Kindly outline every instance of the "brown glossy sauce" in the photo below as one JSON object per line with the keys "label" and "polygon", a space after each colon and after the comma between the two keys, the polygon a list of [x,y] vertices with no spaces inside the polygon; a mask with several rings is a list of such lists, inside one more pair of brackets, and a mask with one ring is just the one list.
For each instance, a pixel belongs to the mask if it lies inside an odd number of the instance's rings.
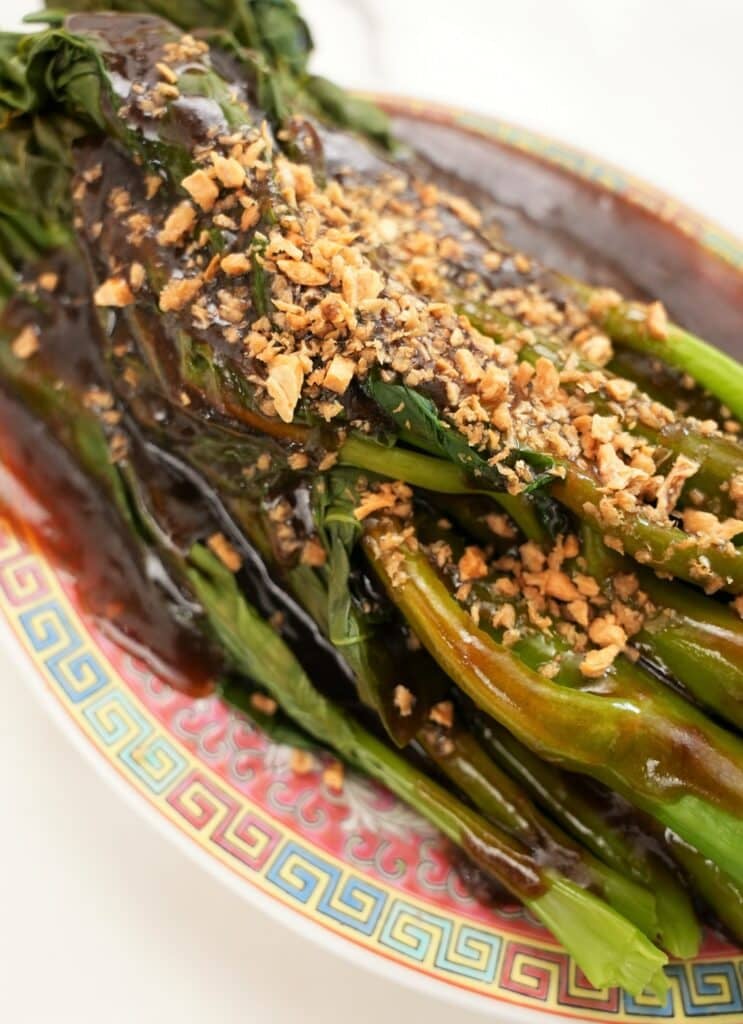
{"label": "brown glossy sauce", "polygon": [[[86,35],[93,34],[97,37],[111,74],[112,85],[117,96],[127,97],[131,82],[151,85],[157,81],[156,62],[161,58],[164,39],[178,40],[181,33],[171,26],[169,35],[163,33],[164,23],[158,16],[149,14],[121,14],[106,12],[72,14],[65,20],[70,32]],[[146,139],[162,138],[164,142],[190,146],[195,141],[204,141],[215,125],[225,131],[227,125],[219,105],[215,100],[205,97],[183,95],[171,105],[167,119],[155,129],[147,119],[137,118],[137,127]],[[181,70],[196,70],[185,64]],[[242,89],[236,86],[242,96]]]}
{"label": "brown glossy sauce", "polygon": [[487,140],[476,132],[446,124],[436,112],[416,118],[388,103],[398,135],[410,143],[442,179],[473,196],[487,218],[502,224],[504,237],[515,246],[540,258],[542,262],[593,283],[608,285],[635,296],[661,298],[674,320],[739,358],[743,357],[743,271],[704,249],[696,240],[642,207],[594,182],[584,180],[557,166],[502,143]]}
{"label": "brown glossy sauce", "polygon": [[[740,352],[740,325],[743,320],[743,277],[670,227],[628,203],[543,162],[443,124],[404,116],[397,118],[398,133],[417,149],[421,175],[447,183],[476,200],[490,222],[502,224],[506,239],[546,263],[638,295],[648,293],[662,297],[673,316],[724,347]],[[13,487],[0,472],[0,507],[29,522],[47,555],[70,572],[76,580],[80,601],[104,631],[143,657],[173,685],[195,695],[206,692],[221,660],[209,644],[199,609],[169,571],[167,552],[161,557],[134,537],[103,488],[80,470],[63,444],[51,436],[12,389],[0,384],[0,430],[3,466],[24,483]],[[132,427],[136,475],[147,482],[148,501],[177,555],[218,528],[227,532],[245,560],[239,583],[264,616],[283,614],[282,632],[308,673],[337,698],[355,699],[348,672],[304,612],[295,605],[236,526],[215,490],[138,427]],[[94,386],[116,390],[102,356],[101,326],[88,300],[87,267],[81,262],[50,267],[60,274],[59,301],[48,300],[32,310],[21,298],[13,301],[4,316],[6,329],[17,329],[30,318],[41,327],[43,342],[39,359],[65,386],[82,391]],[[112,17],[104,14],[73,16],[70,29],[97,32],[111,50],[116,82],[124,96],[129,82],[152,79],[153,53],[162,43],[161,22],[148,16]],[[475,819],[462,840],[463,849],[490,877],[497,876],[528,901],[545,891],[540,867],[555,865],[566,871],[578,868],[546,837],[541,860],[498,845]],[[103,219],[104,231],[90,251],[127,252],[116,221],[104,217],[105,202],[114,183],[129,186],[137,206],[143,203],[141,181],[132,181],[131,167],[110,142],[86,154],[91,161],[104,158],[107,169],[100,189],[91,189],[83,213],[88,226]],[[202,141],[213,126],[225,127],[224,117],[215,101],[184,96],[173,105],[160,136],[165,146]],[[374,171],[377,160],[360,146],[333,132],[323,134],[332,168],[348,161],[358,170]],[[173,360],[176,351],[156,314],[148,338]]]}
{"label": "brown glossy sauce", "polygon": [[[398,133],[416,148],[423,173],[469,195],[484,209],[488,220],[501,223],[507,240],[540,258],[580,276],[640,295],[650,293],[663,299],[673,316],[712,341],[740,354],[743,340],[743,275],[678,231],[633,204],[545,162],[448,125],[402,115],[396,118]],[[102,624],[139,650],[149,650],[149,659],[181,687],[199,690],[215,664],[192,617],[188,599],[179,610],[162,597],[164,592],[127,548],[126,534],[114,525],[109,504],[91,486],[11,395],[0,396],[0,428],[3,438],[3,462],[20,475],[49,512],[45,521],[35,526],[50,555],[64,564],[77,578],[81,599]],[[83,267],[53,266],[61,274],[60,293],[66,296],[63,315],[38,313],[44,334],[43,352],[56,361],[65,381],[87,387],[104,373],[93,339],[97,318],[84,299]],[[358,166],[362,149],[334,133],[322,134],[332,167],[348,162]],[[123,78],[135,77],[149,59],[145,18],[140,42],[126,48],[129,54],[119,70]],[[178,138],[202,134],[206,111],[187,111],[173,130]],[[294,636],[309,668],[309,648],[324,646],[305,622]],[[376,160],[365,154],[366,169],[373,171]],[[109,29],[111,23],[103,16],[96,27]],[[6,323],[14,327],[12,303]],[[16,505],[14,511],[23,518],[25,507]],[[279,600],[274,583],[271,600]],[[325,654],[319,664],[328,667]]]}
{"label": "brown glossy sauce", "polygon": [[[154,557],[145,558],[118,520],[107,495],[92,484],[63,446],[54,440],[24,405],[0,387],[0,433],[3,439],[3,463],[0,478],[0,509],[29,524],[37,541],[47,557],[73,576],[80,602],[102,631],[146,662],[173,685],[197,695],[207,692],[217,663],[196,623],[197,616],[184,595],[180,600],[174,590],[161,585],[168,573]],[[5,475],[9,472],[23,484],[15,487]]]}

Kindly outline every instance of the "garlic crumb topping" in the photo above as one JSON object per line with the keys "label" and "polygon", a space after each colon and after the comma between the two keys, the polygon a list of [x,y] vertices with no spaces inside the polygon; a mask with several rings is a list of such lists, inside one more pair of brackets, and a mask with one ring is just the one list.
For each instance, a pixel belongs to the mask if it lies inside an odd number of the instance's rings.
{"label": "garlic crumb topping", "polygon": [[21,360],[27,360],[39,351],[39,340],[36,328],[31,325],[26,325],[16,336],[11,343],[11,349],[15,357]]}

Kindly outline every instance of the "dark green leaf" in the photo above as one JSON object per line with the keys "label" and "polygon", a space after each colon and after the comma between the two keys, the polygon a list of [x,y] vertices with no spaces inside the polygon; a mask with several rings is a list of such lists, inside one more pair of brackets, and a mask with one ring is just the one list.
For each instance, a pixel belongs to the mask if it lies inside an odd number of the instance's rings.
{"label": "dark green leaf", "polygon": [[[377,105],[352,94],[324,78],[307,74],[307,68],[313,45],[309,29],[292,0],[142,0],[108,0],[105,8],[125,12],[146,12],[158,15],[188,31],[197,31],[213,45],[220,48],[242,63],[256,90],[259,104],[276,123],[282,123],[301,108],[317,114],[339,127],[356,131],[388,148],[395,146],[388,117]],[[69,0],[68,9],[76,11],[100,10],[99,0]]]}
{"label": "dark green leaf", "polygon": [[449,460],[466,472],[479,484],[489,486],[494,490],[505,490],[503,475],[471,448],[465,438],[442,420],[433,402],[417,392],[403,385],[383,382],[379,376],[371,375],[366,382],[366,390],[398,428],[400,439],[426,451]]}
{"label": "dark green leaf", "polygon": [[[359,497],[356,472],[336,470],[324,477],[322,484],[314,488],[313,511],[314,519],[327,551],[327,562],[321,571],[326,590],[327,613],[318,622],[351,669],[356,679],[360,698],[366,705],[376,710],[390,737],[401,747],[409,743],[426,717],[431,705],[441,698],[446,688],[437,677],[436,667],[428,664],[421,670],[420,657],[407,649],[406,640],[398,623],[388,623],[389,613],[384,613],[383,619],[354,597],[352,590],[352,557],[361,533],[361,524],[354,514]],[[402,715],[395,702],[395,688],[402,683],[415,695],[413,714]],[[300,600],[307,605],[305,589],[293,575],[293,583],[301,586]]]}
{"label": "dark green leaf", "polygon": [[395,143],[389,118],[376,104],[350,93],[324,77],[312,76],[307,80],[306,89],[319,107],[326,119],[338,127],[352,130],[370,138],[389,149],[394,148]]}

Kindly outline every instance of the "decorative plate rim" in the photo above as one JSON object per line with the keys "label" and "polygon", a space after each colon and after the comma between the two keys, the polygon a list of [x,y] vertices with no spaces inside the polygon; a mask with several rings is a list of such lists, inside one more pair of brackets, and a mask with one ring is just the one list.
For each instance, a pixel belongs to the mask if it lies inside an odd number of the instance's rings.
{"label": "decorative plate rim", "polygon": [[[0,647],[23,679],[28,682],[35,697],[59,729],[96,772],[138,816],[214,879],[233,891],[245,901],[303,938],[313,941],[327,951],[354,965],[392,982],[427,995],[439,995],[451,1005],[485,1014],[493,1012],[495,1006],[501,1015],[497,1024],[541,1024],[541,1014],[548,1014],[545,1022],[575,1024],[576,1018],[565,1016],[559,1012],[520,1006],[469,991],[410,966],[399,963],[380,951],[367,950],[350,939],[341,937],[317,921],[269,896],[218,860],[204,847],[194,842],[173,822],[166,818],[154,803],[142,796],[121,773],[110,758],[102,757],[100,752],[86,737],[55,696],[38,671],[35,663],[27,656],[7,620],[3,615],[0,619]],[[584,1017],[579,1019],[590,1024],[596,1018]]]}
{"label": "decorative plate rim", "polygon": [[[399,962],[380,949],[367,949],[351,938],[339,935],[319,921],[263,891],[224,861],[215,857],[212,850],[195,841],[146,794],[139,790],[117,765],[114,754],[107,756],[86,734],[44,674],[40,663],[25,646],[18,630],[9,618],[5,600],[0,591],[0,647],[55,724],[98,774],[137,814],[196,864],[247,902],[301,936],[314,941],[328,951],[355,965],[396,983],[428,995],[438,994],[451,1005],[490,1014],[496,1006],[501,1016],[497,1024],[544,1024],[548,1022],[575,1024],[576,1018],[564,1016],[559,1010],[527,1007],[468,990],[452,980],[441,979],[421,968]],[[24,537],[34,559],[54,576],[43,558],[33,547],[30,538]],[[77,615],[73,605],[66,601],[65,610]],[[599,1018],[583,1016],[576,1019],[589,1023]],[[0,536],[7,521],[0,514]],[[0,573],[4,561],[0,551]]]}
{"label": "decorative plate rim", "polygon": [[[639,1021],[645,1019],[725,1021],[731,1013],[743,1012],[743,954],[709,967],[724,967],[730,999],[727,1005],[721,1002],[725,986],[718,981],[719,970],[710,980],[695,970],[704,960],[693,963],[695,993],[688,998],[690,979],[679,978],[684,1017],[671,1016],[662,1009],[638,1004],[638,1012],[626,1017],[626,1003],[595,1017],[585,1005],[567,1017],[560,1005],[529,1006],[509,1001],[500,988],[491,995],[469,989],[451,975],[446,978],[431,975],[424,965],[396,960],[379,945],[365,946],[351,936],[340,934],[300,905],[291,906],[258,886],[258,881],[230,866],[226,858],[181,826],[153,794],[149,795],[122,772],[116,753],[98,746],[87,734],[47,675],[45,679],[42,662],[23,641],[2,599],[0,603],[0,645],[57,724],[94,768],[138,813],[196,862],[250,903],[330,951],[385,978],[426,993],[440,996],[452,1004],[481,1012],[498,1013],[500,1024],[545,1024],[549,1021]],[[718,225],[652,185],[575,147],[506,121],[434,103],[375,93],[373,97],[391,112],[412,115],[437,123],[450,124],[487,140],[494,141],[561,168],[631,202],[696,240],[701,247],[743,272],[743,242]],[[75,611],[67,598],[61,597],[67,611]],[[55,580],[58,597],[62,593],[53,570],[48,570]],[[734,999],[734,983],[739,994],[740,1005]],[[5,562],[0,548],[0,566]]]}

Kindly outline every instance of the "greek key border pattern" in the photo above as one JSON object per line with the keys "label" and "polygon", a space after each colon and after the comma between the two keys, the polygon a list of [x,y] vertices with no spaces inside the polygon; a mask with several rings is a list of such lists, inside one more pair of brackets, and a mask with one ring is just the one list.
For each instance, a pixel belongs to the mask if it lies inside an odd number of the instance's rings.
{"label": "greek key border pattern", "polygon": [[252,884],[308,918],[378,954],[490,998],[585,1019],[621,1022],[686,1021],[704,1017],[706,1022],[731,1022],[743,1016],[743,956],[670,965],[671,990],[663,1004],[651,996],[635,998],[616,990],[597,991],[591,987],[565,952],[551,942],[529,942],[509,935],[505,927],[486,927],[428,903],[416,900],[326,854],[234,790],[174,738],[148,712],[97,647],[49,566],[0,518],[0,609],[51,691],[99,751],[144,796],[202,848]]}
{"label": "greek key border pattern", "polygon": [[[504,928],[484,928],[456,915],[413,900],[331,858],[277,822],[213,774],[151,718],[95,644],[59,586],[51,569],[17,536],[9,522],[0,518],[0,608],[47,685],[102,755],[116,766],[122,775],[197,844],[250,882],[306,917],[376,953],[493,999],[584,1019],[621,1022],[689,1021],[704,1018],[707,1024],[738,1021],[743,1018],[743,955],[668,966],[671,989],[663,1003],[652,996],[635,998],[617,990],[595,991],[563,950],[510,937]],[[734,267],[743,269],[743,242],[641,180],[568,146],[500,120],[386,97],[388,104],[450,122],[537,156],[619,194],[675,226]]]}
{"label": "greek key border pattern", "polygon": [[[743,955],[668,966],[671,989],[663,1005],[652,997],[634,998],[614,990],[594,991],[567,955],[552,943],[530,943],[510,936],[504,928],[487,928],[431,905],[405,898],[394,889],[324,854],[227,786],[151,717],[95,644],[49,568],[14,531],[8,522],[0,518],[0,610],[48,687],[100,753],[148,800],[197,844],[255,886],[314,921],[378,954],[494,999],[583,1019],[623,1022],[683,1021],[730,1022],[743,1019]],[[458,125],[539,157],[620,194],[690,236],[732,266],[743,269],[743,242],[643,181],[575,149],[506,122],[433,105],[380,97],[387,105]]]}

